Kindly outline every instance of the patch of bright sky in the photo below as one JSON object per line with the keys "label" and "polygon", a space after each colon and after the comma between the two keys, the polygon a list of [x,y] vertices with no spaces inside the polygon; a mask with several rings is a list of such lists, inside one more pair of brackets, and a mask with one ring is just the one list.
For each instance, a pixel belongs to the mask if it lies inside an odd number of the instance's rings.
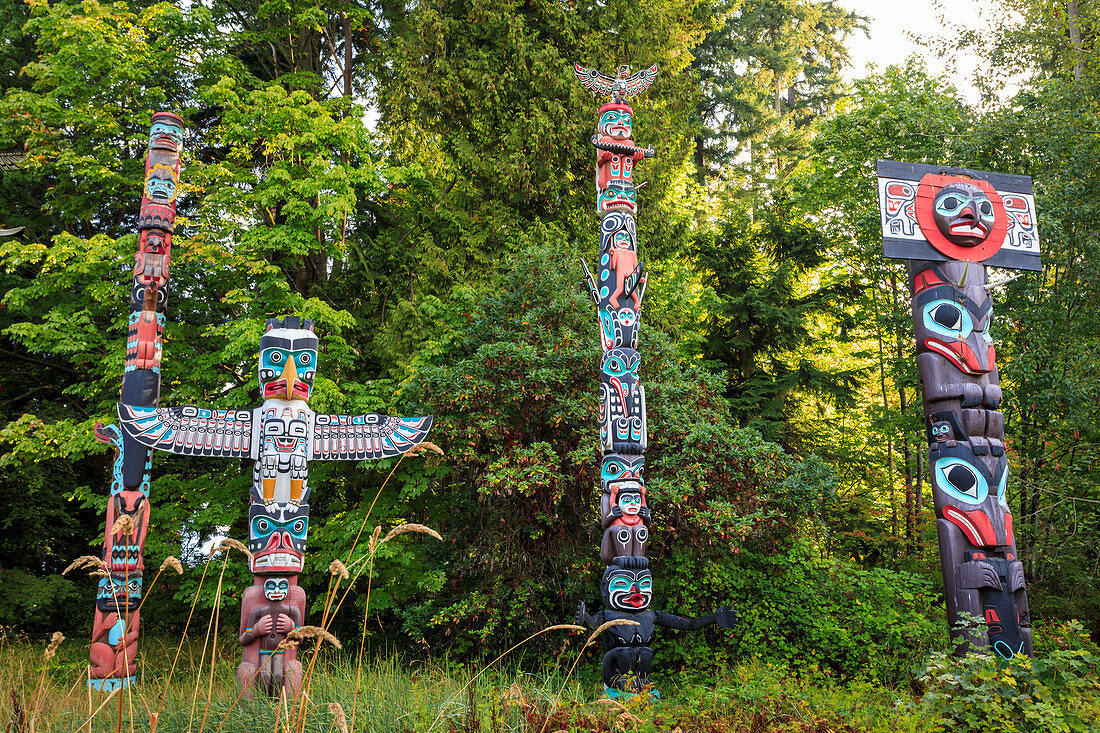
{"label": "patch of bright sky", "polygon": [[[957,37],[959,28],[980,28],[992,21],[999,8],[996,2],[976,0],[910,0],[901,3],[890,0],[840,0],[839,4],[868,18],[868,35],[859,32],[848,40],[852,64],[845,74],[845,79],[852,80],[870,75],[869,65],[873,64],[880,72],[890,65],[903,65],[910,55],[922,57],[931,75],[942,76],[958,90],[962,99],[971,104],[979,103],[980,95],[974,83],[977,75],[983,73],[986,64],[971,50],[956,51],[952,56],[939,57],[933,48],[950,47],[952,38]],[[1019,87],[1010,83],[999,95],[1004,100]],[[933,42],[931,47],[920,43],[921,39]]]}

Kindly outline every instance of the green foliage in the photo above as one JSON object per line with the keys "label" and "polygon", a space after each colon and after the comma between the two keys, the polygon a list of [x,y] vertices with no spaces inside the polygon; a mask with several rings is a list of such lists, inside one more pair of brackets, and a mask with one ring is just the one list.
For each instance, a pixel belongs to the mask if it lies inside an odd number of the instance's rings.
{"label": "green foliage", "polygon": [[662,659],[698,668],[701,659],[714,660],[706,664],[729,665],[750,658],[825,670],[841,679],[863,678],[890,685],[903,683],[928,649],[940,647],[943,639],[942,615],[937,594],[929,580],[911,573],[881,569],[864,570],[849,562],[815,560],[797,550],[769,556],[759,552],[703,553],[694,548],[672,551],[659,565],[660,577],[670,577],[667,590],[659,593],[661,607],[685,614],[705,614],[712,603],[729,602],[739,611],[740,624],[729,632],[711,631],[706,633],[729,637],[725,644],[705,652],[700,637],[665,635],[656,647]]}
{"label": "green foliage", "polygon": [[934,653],[920,679],[927,689],[915,709],[935,719],[939,730],[973,732],[1008,731],[1092,731],[1100,724],[1100,649],[1088,639],[1079,623],[1072,622],[1063,626],[1044,629],[1045,634],[1060,641],[1058,647],[1038,654],[1032,659],[1019,655],[1006,662],[993,657],[976,654],[957,659],[943,652]]}

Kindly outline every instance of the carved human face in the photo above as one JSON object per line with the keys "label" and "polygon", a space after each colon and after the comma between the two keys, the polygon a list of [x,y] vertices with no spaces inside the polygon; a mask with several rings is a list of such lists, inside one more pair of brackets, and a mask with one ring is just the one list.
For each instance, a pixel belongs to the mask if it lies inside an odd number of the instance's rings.
{"label": "carved human face", "polygon": [[312,331],[307,329],[272,328],[261,337],[258,376],[264,399],[273,398],[309,400],[316,372],[319,341]]}
{"label": "carved human face", "polygon": [[986,240],[993,228],[995,216],[993,205],[987,194],[974,184],[962,182],[956,182],[943,187],[937,194],[933,202],[933,218],[937,227],[947,240],[955,244],[967,247],[977,246]]}
{"label": "carved human face", "polygon": [[638,515],[642,506],[642,500],[641,493],[636,491],[621,491],[617,497],[617,503],[623,515]]}
{"label": "carved human face", "polygon": [[149,147],[181,152],[183,145],[183,128],[179,120],[175,115],[165,114],[158,114],[154,116],[149,135]]}
{"label": "carved human face", "polygon": [[627,611],[640,611],[649,607],[652,597],[652,577],[649,569],[639,569],[635,570],[622,568],[617,565],[613,565],[608,567],[604,577],[604,592],[606,605],[614,610]]}
{"label": "carved human face", "polygon": [[289,581],[285,578],[268,578],[264,584],[264,595],[269,601],[276,602],[284,600],[288,596],[289,590]]}
{"label": "carved human face", "polygon": [[625,139],[631,137],[632,127],[632,113],[625,110],[610,109],[603,112],[600,117],[597,127],[600,134],[617,138]]}

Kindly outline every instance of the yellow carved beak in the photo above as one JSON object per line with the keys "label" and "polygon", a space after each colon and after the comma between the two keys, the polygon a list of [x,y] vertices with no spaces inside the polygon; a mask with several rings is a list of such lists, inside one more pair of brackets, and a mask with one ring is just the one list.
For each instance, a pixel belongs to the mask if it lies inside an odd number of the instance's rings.
{"label": "yellow carved beak", "polygon": [[297,379],[297,374],[293,356],[287,360],[280,378],[285,379],[286,397],[287,401],[294,399],[293,394],[293,386]]}

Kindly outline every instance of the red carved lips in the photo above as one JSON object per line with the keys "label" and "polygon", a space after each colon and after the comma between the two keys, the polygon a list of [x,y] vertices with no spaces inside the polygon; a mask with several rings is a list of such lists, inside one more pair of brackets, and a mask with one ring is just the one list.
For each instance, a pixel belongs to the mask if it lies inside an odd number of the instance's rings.
{"label": "red carved lips", "polygon": [[[279,397],[285,397],[287,393],[286,379],[278,379],[266,384],[264,388],[264,398]],[[290,399],[297,399],[308,400],[310,389],[309,385],[297,379],[293,379],[290,390]]]}
{"label": "red carved lips", "polygon": [[639,608],[645,605],[645,597],[639,592],[636,591],[625,601],[635,608]]}

